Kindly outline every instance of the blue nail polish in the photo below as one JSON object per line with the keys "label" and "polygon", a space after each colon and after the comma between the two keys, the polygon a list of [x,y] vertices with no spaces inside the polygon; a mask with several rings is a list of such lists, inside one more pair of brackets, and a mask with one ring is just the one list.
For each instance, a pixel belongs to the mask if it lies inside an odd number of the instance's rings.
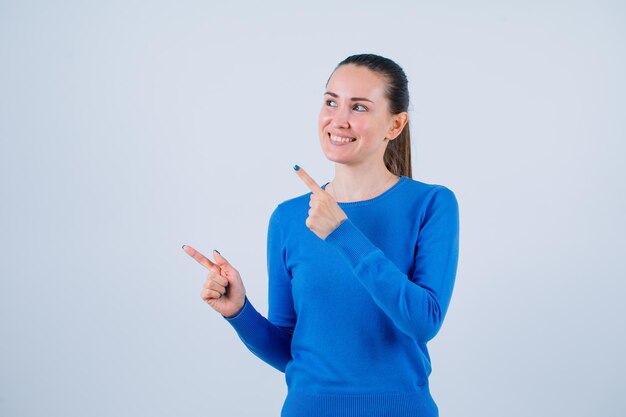
{"label": "blue nail polish", "polygon": [[213,251],[219,254],[221,253],[217,250],[215,249],[214,249]]}
{"label": "blue nail polish", "polygon": [[293,166],[295,167],[293,167],[295,171],[297,171],[301,168],[297,165],[297,164]]}
{"label": "blue nail polish", "polygon": [[184,250],[185,245],[183,243],[182,248]]}

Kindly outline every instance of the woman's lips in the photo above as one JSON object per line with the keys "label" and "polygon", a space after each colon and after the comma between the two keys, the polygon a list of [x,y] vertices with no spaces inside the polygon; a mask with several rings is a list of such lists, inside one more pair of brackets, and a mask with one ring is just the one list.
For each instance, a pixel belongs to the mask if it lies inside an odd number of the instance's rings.
{"label": "woman's lips", "polygon": [[339,136],[328,134],[330,141],[333,145],[340,146],[344,146],[356,141],[356,138]]}

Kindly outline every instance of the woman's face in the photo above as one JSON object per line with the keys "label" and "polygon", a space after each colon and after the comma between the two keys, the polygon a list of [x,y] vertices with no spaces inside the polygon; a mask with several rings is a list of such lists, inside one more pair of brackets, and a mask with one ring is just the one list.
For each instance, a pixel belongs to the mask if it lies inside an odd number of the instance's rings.
{"label": "woman's face", "polygon": [[394,117],[390,114],[388,100],[385,96],[386,81],[382,76],[364,67],[351,64],[345,64],[336,69],[328,82],[319,116],[319,131],[321,147],[326,157],[331,161],[351,165],[364,164],[381,164],[388,141],[385,138],[395,138],[401,130],[396,131],[394,136],[390,136],[390,130],[393,126]]}

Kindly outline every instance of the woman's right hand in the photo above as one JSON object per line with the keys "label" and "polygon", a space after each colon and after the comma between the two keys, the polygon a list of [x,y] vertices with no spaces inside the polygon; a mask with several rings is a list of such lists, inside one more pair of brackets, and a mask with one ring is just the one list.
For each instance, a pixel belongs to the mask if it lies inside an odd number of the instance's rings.
{"label": "woman's right hand", "polygon": [[203,286],[200,294],[202,299],[209,304],[212,308],[228,318],[235,316],[240,312],[244,305],[246,293],[242,280],[238,271],[230,265],[228,261],[224,258],[216,250],[214,252],[215,263],[193,248],[187,245],[183,245],[183,250],[209,271],[207,278]]}

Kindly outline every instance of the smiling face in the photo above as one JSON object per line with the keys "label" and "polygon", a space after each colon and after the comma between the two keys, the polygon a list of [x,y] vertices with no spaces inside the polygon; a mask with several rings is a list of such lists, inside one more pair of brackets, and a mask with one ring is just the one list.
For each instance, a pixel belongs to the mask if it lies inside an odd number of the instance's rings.
{"label": "smiling face", "polygon": [[402,116],[389,114],[389,101],[385,95],[386,78],[364,67],[346,63],[335,70],[328,82],[318,122],[321,147],[327,159],[339,163],[353,165],[382,163],[385,150],[389,140],[398,136],[404,125]]}

